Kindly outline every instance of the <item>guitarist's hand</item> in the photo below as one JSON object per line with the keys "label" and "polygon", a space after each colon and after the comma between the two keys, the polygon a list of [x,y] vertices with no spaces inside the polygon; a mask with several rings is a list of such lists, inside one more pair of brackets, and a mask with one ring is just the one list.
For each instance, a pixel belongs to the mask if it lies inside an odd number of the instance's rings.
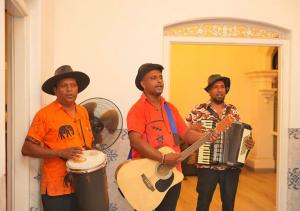
{"label": "guitarist's hand", "polygon": [[220,132],[219,132],[215,130],[214,129],[211,133],[210,137],[210,141],[212,141],[214,143],[220,136]]}
{"label": "guitarist's hand", "polygon": [[200,123],[196,123],[191,125],[190,124],[189,129],[194,130],[198,132],[202,132],[201,133],[205,132],[205,127],[203,127]]}
{"label": "guitarist's hand", "polygon": [[164,163],[165,164],[172,166],[175,166],[182,161],[180,159],[181,157],[182,156],[178,153],[167,153],[169,154],[165,154]]}

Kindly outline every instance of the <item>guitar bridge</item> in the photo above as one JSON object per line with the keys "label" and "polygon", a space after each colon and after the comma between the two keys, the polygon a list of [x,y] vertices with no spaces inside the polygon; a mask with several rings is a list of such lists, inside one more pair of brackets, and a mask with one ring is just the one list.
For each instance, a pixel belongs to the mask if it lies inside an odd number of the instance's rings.
{"label": "guitar bridge", "polygon": [[142,180],[146,187],[153,192],[154,190],[155,192],[155,188],[154,187],[149,180],[145,174],[143,174],[141,175],[142,179]]}

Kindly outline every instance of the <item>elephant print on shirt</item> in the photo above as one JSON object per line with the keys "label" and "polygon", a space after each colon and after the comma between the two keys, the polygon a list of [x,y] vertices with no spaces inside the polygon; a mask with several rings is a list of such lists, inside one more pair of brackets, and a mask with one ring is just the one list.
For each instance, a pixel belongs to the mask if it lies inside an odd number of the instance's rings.
{"label": "elephant print on shirt", "polygon": [[74,134],[74,130],[71,125],[64,125],[60,127],[59,130],[59,138],[62,140],[73,136]]}

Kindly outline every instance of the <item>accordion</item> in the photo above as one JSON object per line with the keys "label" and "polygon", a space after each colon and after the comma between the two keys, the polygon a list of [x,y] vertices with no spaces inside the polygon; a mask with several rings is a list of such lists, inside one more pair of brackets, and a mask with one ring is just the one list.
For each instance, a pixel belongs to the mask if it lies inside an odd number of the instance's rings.
{"label": "accordion", "polygon": [[[245,123],[240,122],[236,122],[231,125],[231,127],[226,130],[221,134],[219,139],[214,143],[207,142],[200,147],[198,151],[196,160],[198,164],[213,165],[225,165],[235,167],[243,167],[247,156],[249,152],[248,148],[245,145],[245,137],[251,135],[251,130],[252,130],[251,126]],[[207,129],[215,129],[216,123],[212,120],[201,120],[201,125]]]}

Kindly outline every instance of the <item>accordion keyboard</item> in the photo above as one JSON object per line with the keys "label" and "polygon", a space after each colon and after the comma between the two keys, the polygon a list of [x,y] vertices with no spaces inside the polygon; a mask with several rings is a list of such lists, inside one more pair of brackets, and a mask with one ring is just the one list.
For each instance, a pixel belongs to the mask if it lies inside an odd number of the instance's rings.
{"label": "accordion keyboard", "polygon": [[[204,144],[199,148],[198,153],[197,159],[197,163],[202,164],[210,164],[213,156],[213,154],[210,148],[211,148],[211,146],[210,142],[208,142]],[[201,120],[201,123],[204,128],[209,129],[213,129],[215,126],[215,122],[211,120]]]}
{"label": "accordion keyboard", "polygon": [[197,163],[206,164],[210,164],[211,157],[210,144],[203,144],[199,149],[198,155],[202,155],[203,156],[198,156]]}

